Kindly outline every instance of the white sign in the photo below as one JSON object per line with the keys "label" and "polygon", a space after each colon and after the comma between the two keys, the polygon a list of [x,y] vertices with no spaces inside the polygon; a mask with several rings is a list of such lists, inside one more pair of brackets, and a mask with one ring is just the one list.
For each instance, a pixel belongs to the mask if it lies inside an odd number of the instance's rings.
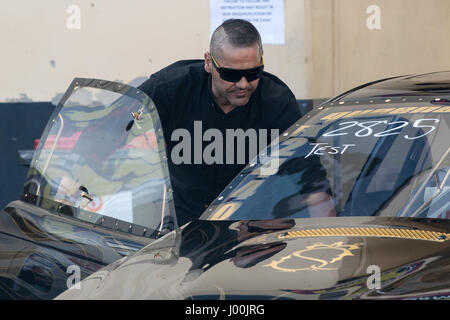
{"label": "white sign", "polygon": [[284,44],[285,42],[284,0],[210,0],[211,28],[211,33],[227,19],[241,19],[249,21],[257,28],[261,35],[264,44]]}

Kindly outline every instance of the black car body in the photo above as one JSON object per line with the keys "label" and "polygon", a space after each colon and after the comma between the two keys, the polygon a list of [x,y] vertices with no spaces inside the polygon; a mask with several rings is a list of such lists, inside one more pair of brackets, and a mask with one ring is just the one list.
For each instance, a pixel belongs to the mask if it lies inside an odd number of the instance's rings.
{"label": "black car body", "polygon": [[295,123],[243,170],[211,205],[199,219],[174,229],[137,252],[111,264],[83,280],[78,289],[68,289],[58,299],[450,299],[450,71],[416,76],[404,76],[375,82],[359,87],[326,102]]}

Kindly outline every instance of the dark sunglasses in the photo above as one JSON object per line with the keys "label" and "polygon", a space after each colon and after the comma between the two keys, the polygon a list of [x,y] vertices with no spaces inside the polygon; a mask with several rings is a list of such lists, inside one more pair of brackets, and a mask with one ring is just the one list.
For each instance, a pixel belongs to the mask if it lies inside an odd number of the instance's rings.
{"label": "dark sunglasses", "polygon": [[239,69],[235,69],[223,67],[220,67],[212,55],[210,55],[213,62],[214,67],[218,72],[221,78],[226,81],[235,83],[240,81],[244,77],[250,82],[260,78],[263,72],[264,68],[264,61],[261,57],[262,65],[254,68],[241,70]]}

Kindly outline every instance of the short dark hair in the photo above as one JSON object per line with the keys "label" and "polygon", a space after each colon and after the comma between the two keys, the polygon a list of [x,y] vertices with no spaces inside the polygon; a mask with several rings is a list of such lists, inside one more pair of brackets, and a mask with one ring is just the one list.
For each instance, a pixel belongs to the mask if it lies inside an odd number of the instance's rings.
{"label": "short dark hair", "polygon": [[263,50],[261,37],[257,29],[249,22],[245,20],[239,19],[230,19],[223,22],[214,32],[211,38],[210,47],[210,51],[213,56],[219,56],[222,54],[220,52],[222,44],[227,41],[233,46],[239,48],[244,48],[249,47],[253,45],[258,45],[260,57],[263,55]]}

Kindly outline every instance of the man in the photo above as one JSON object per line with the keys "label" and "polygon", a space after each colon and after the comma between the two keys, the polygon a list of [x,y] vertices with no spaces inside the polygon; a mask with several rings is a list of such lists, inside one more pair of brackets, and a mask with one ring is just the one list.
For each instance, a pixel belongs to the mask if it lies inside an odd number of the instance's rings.
{"label": "man", "polygon": [[[245,162],[237,153],[244,145],[235,145],[236,139],[227,135],[231,130],[242,131],[265,129],[278,129],[280,134],[302,116],[294,95],[286,85],[275,76],[263,71],[264,65],[261,37],[255,27],[249,22],[237,18],[226,21],[216,29],[211,38],[210,51],[204,54],[204,60],[179,61],[152,75],[140,88],[152,98],[156,105],[161,121],[167,146],[170,173],[178,224],[182,225],[194,218],[198,218],[218,195],[246,165],[251,159],[250,149],[254,150],[255,141],[245,141]],[[209,144],[222,142],[223,149],[217,148],[212,153]],[[213,138],[206,133],[216,133]],[[274,137],[269,134],[269,138],[264,145]],[[204,158],[209,154],[214,160]],[[181,148],[188,144],[190,148]],[[219,138],[217,132],[223,134]],[[201,142],[196,144],[200,136]]]}

